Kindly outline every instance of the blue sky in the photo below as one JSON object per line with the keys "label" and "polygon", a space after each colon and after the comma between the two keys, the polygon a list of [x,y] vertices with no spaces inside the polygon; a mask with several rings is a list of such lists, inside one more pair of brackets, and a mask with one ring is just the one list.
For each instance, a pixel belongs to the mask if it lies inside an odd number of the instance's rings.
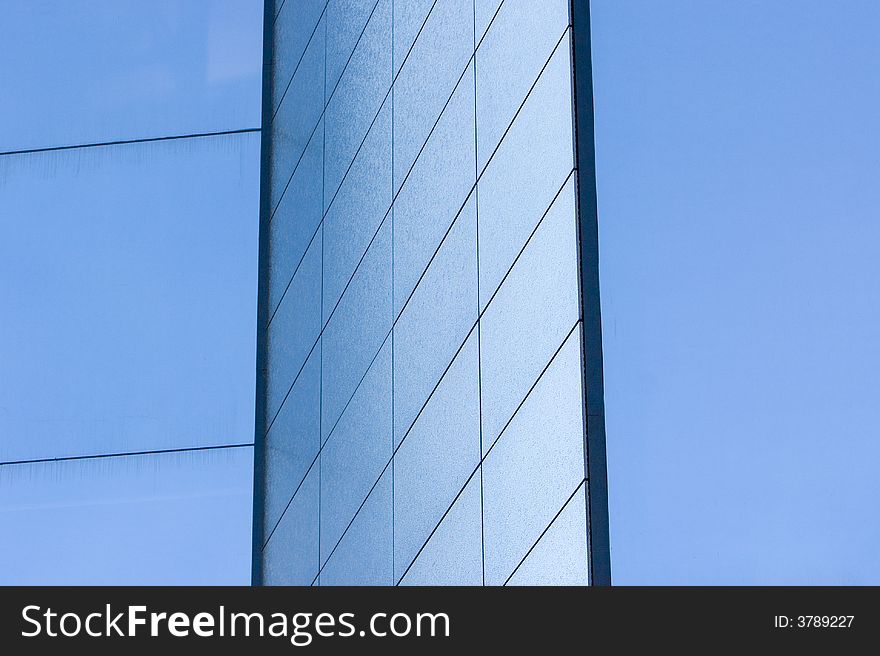
{"label": "blue sky", "polygon": [[671,0],[592,0],[602,288],[613,571],[617,583],[876,583],[880,578],[880,478],[875,474],[880,455],[880,358],[876,344],[880,307],[880,216],[880,68],[880,5],[874,2]]}

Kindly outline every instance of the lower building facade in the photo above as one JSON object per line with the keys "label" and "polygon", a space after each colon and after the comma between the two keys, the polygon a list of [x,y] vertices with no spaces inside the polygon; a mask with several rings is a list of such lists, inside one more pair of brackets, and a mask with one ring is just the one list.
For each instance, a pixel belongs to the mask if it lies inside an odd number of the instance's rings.
{"label": "lower building facade", "polygon": [[268,0],[265,10],[257,413],[255,457],[254,583],[272,585],[403,585],[610,584],[597,252],[589,13],[587,0]]}

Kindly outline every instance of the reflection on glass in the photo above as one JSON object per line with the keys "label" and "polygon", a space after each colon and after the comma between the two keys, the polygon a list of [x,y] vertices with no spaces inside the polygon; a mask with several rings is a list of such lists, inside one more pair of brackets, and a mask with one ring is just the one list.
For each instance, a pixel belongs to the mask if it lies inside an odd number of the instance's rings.
{"label": "reflection on glass", "polygon": [[391,473],[389,468],[381,477],[366,499],[362,508],[346,532],[335,551],[321,573],[320,585],[389,585],[393,584],[392,561],[392,533]]}
{"label": "reflection on glass", "polygon": [[322,455],[321,541],[322,561],[328,557],[369,491],[391,458],[392,441],[391,392],[391,362],[390,343],[386,343],[369,370],[325,443]]}
{"label": "reflection on glass", "polygon": [[4,461],[251,442],[253,430],[257,228],[259,135],[248,134],[0,157],[0,279],[13,282],[0,285],[0,307],[6,308],[0,327],[0,357],[4,371],[0,394],[0,458]]}
{"label": "reflection on glass", "polygon": [[248,447],[196,452],[172,453],[3,466],[0,470],[0,563],[0,584],[41,585],[246,585],[250,580],[250,531],[253,449]]}
{"label": "reflection on glass", "polygon": [[168,0],[158,3],[135,0],[95,0],[85,3],[63,3],[52,0],[29,0],[25,2],[4,2],[0,31],[0,68],[3,72],[3,93],[0,99],[0,152],[142,138],[256,128],[260,126],[262,39],[262,3],[233,0]]}
{"label": "reflection on glass", "polygon": [[[575,330],[552,361],[485,459],[483,469],[485,572],[487,585],[503,584],[584,480],[581,374],[579,335]],[[556,562],[557,569],[573,565],[560,560]]]}
{"label": "reflection on glass", "polygon": [[[480,458],[479,393],[479,366],[476,334],[473,334],[444,375],[395,456],[394,480],[395,576],[398,580],[428,538],[477,466]],[[404,436],[395,434],[398,441]]]}
{"label": "reflection on glass", "polygon": [[400,582],[403,585],[481,585],[483,581],[482,572],[482,532],[480,471],[477,471],[467,484]]}
{"label": "reflection on glass", "polygon": [[[435,4],[396,81],[394,91],[394,118],[395,146],[394,167],[395,189],[399,187],[464,71],[473,52],[473,13],[472,0],[448,0]],[[471,124],[459,126],[463,133],[470,132]],[[474,77],[465,75],[464,84],[472,84]]]}
{"label": "reflection on glass", "polygon": [[395,433],[399,440],[410,426],[432,390],[472,329],[477,318],[477,282],[476,215],[474,203],[469,203],[453,225],[395,325],[394,344],[395,370]]}
{"label": "reflection on glass", "polygon": [[[570,46],[567,36],[567,2],[555,1],[539,8],[538,33],[528,31],[527,4],[512,0],[496,36],[485,45],[483,73],[474,63],[475,31],[485,31],[500,2],[464,0],[410,1],[331,0],[326,11],[326,107],[323,126],[323,241],[321,249],[320,427],[306,409],[289,433],[294,441],[314,445],[298,429],[318,431],[324,443],[311,468],[320,470],[320,494],[304,484],[294,493],[312,453],[268,452],[267,472],[292,472],[284,485],[276,473],[267,488],[273,516],[287,497],[291,504],[263,552],[267,583],[309,579],[320,549],[317,584],[501,584],[520,566],[519,582],[558,581],[586,583],[586,503],[560,514],[557,526],[547,528],[584,480],[582,377],[581,373]],[[300,163],[288,187],[289,173],[272,170],[270,190],[287,217],[273,228],[272,244],[292,244],[299,254],[316,219],[311,195],[301,205],[302,186],[320,158],[315,157],[307,169]],[[313,312],[291,312],[283,328],[270,327],[269,372],[290,367],[283,342],[296,349],[304,332],[315,332]],[[502,145],[478,181],[477,144]],[[281,411],[286,426],[308,389],[297,384]],[[287,394],[289,385],[269,375],[270,410]],[[288,270],[296,258],[270,249],[270,269],[278,258]],[[562,539],[569,540],[555,562],[564,573],[555,571],[548,553]],[[277,277],[269,284],[272,299],[287,280]],[[320,548],[312,540],[315,515],[320,518]],[[513,52],[523,61],[505,68],[503,60]],[[297,521],[307,527],[301,540],[292,533]],[[274,450],[279,438],[273,426],[268,439]],[[272,152],[288,147],[276,139]],[[298,56],[294,49],[275,56]],[[315,13],[303,9],[305,23]]]}

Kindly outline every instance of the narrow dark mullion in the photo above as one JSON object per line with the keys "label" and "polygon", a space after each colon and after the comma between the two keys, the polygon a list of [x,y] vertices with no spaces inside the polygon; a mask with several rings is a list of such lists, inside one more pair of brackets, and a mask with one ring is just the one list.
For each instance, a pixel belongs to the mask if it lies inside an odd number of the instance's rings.
{"label": "narrow dark mullion", "polygon": [[575,130],[575,151],[577,171],[577,208],[579,232],[580,285],[583,328],[583,365],[586,429],[585,452],[585,466],[588,485],[587,504],[589,535],[591,584],[603,586],[611,585],[611,574],[604,403],[603,366],[599,273],[598,217],[595,166],[594,106],[591,51],[590,0],[572,0],[571,5]]}
{"label": "narrow dark mullion", "polygon": [[260,171],[259,242],[257,309],[256,366],[254,457],[252,539],[252,585],[262,585],[262,555],[265,503],[264,493],[265,473],[265,446],[267,394],[267,330],[263,329],[268,324],[269,310],[269,222],[271,214],[271,191],[270,184],[272,96],[273,56],[273,29],[275,0],[264,0],[263,33],[262,112]]}
{"label": "narrow dark mullion", "polygon": [[214,137],[231,136],[260,132],[262,128],[244,128],[238,129],[209,132],[146,137],[98,142],[93,142],[4,151],[0,151],[0,156],[12,156],[37,154],[118,146],[154,143]]}

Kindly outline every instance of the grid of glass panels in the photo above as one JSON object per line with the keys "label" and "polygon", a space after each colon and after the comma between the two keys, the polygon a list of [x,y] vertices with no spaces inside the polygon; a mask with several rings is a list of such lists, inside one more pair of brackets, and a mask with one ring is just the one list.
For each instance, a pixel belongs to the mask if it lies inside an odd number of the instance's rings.
{"label": "grid of glass panels", "polygon": [[260,92],[262,9],[260,3],[237,0],[143,2],[136,0],[96,0],[88,3],[4,2],[0,24],[0,63],[5,87],[0,102],[0,583],[162,583],[243,584],[249,581],[260,142]]}
{"label": "grid of glass panels", "polygon": [[262,538],[262,579],[265,584],[587,584],[588,562],[575,164],[573,153],[571,29],[567,0],[286,0],[274,8],[271,142],[268,229],[267,347]]}

